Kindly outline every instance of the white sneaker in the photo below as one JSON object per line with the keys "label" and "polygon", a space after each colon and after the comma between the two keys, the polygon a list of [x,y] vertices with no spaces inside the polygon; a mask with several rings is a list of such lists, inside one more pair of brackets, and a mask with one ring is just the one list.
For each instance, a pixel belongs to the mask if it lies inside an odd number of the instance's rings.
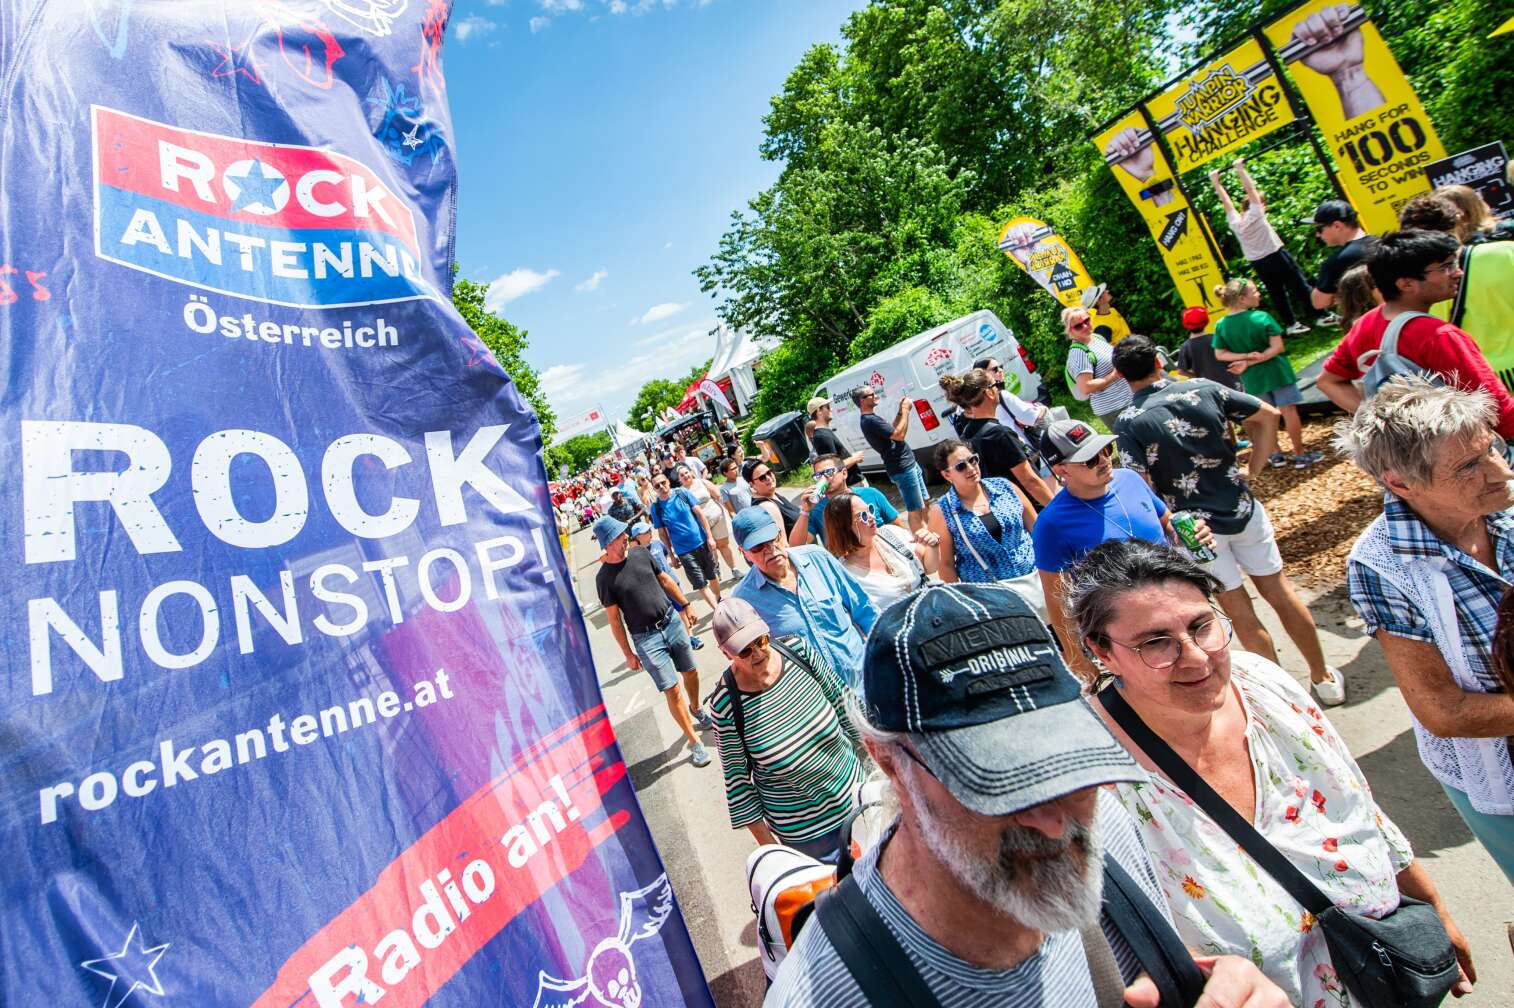
{"label": "white sneaker", "polygon": [[1346,681],[1343,673],[1338,669],[1332,666],[1327,666],[1327,672],[1331,678],[1323,682],[1311,682],[1311,690],[1323,706],[1332,707],[1344,704],[1346,697]]}
{"label": "white sneaker", "polygon": [[1307,334],[1312,331],[1310,326],[1300,322],[1296,322],[1285,330],[1285,334],[1289,336],[1297,336]]}

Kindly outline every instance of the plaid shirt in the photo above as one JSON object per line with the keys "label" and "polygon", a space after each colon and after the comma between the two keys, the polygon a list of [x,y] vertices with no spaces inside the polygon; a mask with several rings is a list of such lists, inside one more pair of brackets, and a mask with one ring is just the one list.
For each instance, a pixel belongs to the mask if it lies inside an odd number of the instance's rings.
{"label": "plaid shirt", "polygon": [[[1394,553],[1406,559],[1441,556],[1452,562],[1446,571],[1459,621],[1467,664],[1486,693],[1504,691],[1493,669],[1492,647],[1499,603],[1512,583],[1462,551],[1442,541],[1402,500],[1387,492],[1384,505],[1384,515],[1389,543]],[[1359,562],[1348,563],[1348,589],[1350,600],[1365,623],[1366,634],[1374,635],[1380,628],[1395,636],[1434,644],[1428,621],[1419,608],[1375,571]],[[1514,508],[1485,517],[1500,571],[1514,572]]]}

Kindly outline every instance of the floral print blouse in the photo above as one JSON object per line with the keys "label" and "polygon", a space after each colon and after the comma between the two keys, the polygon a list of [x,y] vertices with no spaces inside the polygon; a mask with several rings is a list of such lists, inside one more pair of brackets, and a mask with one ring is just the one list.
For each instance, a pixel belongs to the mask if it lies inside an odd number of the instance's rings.
{"label": "floral print blouse", "polygon": [[[1256,795],[1255,827],[1339,906],[1367,916],[1382,917],[1399,906],[1396,875],[1414,860],[1408,840],[1378,808],[1365,779],[1340,735],[1300,685],[1277,665],[1252,653],[1231,652],[1232,679],[1244,705]],[[1333,969],[1325,939],[1314,919],[1181,790],[1149,770],[1146,783],[1116,785],[1117,798],[1136,816],[1184,943],[1208,954],[1234,954],[1248,958],[1301,1008],[1350,1008],[1353,1002]]]}

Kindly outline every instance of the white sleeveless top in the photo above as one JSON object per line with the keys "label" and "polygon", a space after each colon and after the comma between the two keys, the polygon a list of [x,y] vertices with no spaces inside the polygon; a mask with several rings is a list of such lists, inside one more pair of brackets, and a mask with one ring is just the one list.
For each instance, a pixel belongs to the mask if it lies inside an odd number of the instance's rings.
{"label": "white sleeveless top", "polygon": [[887,572],[870,571],[844,559],[843,565],[863,589],[879,613],[918,587],[924,576],[923,570],[909,548],[904,532],[891,524],[877,527],[876,537],[883,541],[876,548],[884,559]]}

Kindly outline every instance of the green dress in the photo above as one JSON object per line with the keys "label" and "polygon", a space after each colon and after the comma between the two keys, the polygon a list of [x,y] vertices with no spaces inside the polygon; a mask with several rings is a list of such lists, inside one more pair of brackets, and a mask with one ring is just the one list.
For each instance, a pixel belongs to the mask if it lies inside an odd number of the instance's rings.
{"label": "green dress", "polygon": [[[1273,335],[1281,335],[1283,331],[1279,323],[1264,311],[1254,309],[1234,314],[1226,315],[1218,321],[1212,343],[1213,348],[1240,354],[1267,351]],[[1250,365],[1240,376],[1246,393],[1259,397],[1276,389],[1296,383],[1296,373],[1284,353],[1262,363]]]}

